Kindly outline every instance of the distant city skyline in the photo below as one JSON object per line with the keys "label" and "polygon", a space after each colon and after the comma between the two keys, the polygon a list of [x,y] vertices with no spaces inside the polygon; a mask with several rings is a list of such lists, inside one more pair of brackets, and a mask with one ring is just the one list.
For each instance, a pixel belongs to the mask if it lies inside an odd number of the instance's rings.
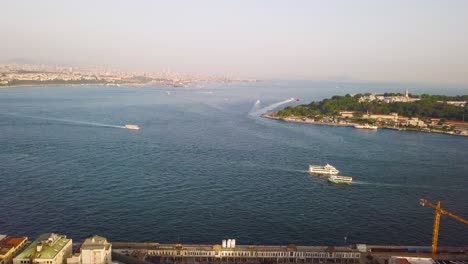
{"label": "distant city skyline", "polygon": [[44,63],[83,64],[105,65],[126,70],[141,71],[159,71],[170,69],[177,72],[220,75],[262,79],[327,79],[468,84],[468,15],[468,1],[457,0],[449,1],[398,0],[392,1],[304,1],[216,1],[212,0],[194,1],[83,1],[67,2],[55,0],[37,1],[3,1],[0,19],[0,32],[2,39],[0,50],[0,62],[19,58]]}

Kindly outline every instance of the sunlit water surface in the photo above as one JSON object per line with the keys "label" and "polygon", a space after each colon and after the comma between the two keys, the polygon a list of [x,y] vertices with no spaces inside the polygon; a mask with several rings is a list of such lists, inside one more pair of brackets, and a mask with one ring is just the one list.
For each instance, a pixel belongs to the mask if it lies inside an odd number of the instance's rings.
{"label": "sunlit water surface", "polygon": [[[409,87],[398,84],[273,81],[248,84],[208,85],[198,88],[59,87],[49,87],[0,89],[0,233],[34,236],[44,232],[60,232],[79,240],[95,233],[115,241],[147,241],[197,243],[216,243],[225,238],[236,238],[239,244],[342,244],[346,235],[349,243],[430,245],[434,210],[419,206],[418,201],[422,197],[434,202],[441,199],[443,207],[468,218],[468,138],[444,135],[383,130],[375,131],[287,123],[259,118],[258,114],[275,104],[293,97],[304,103],[338,94],[373,91],[402,91]],[[355,183],[351,186],[329,185],[325,179],[309,175],[306,171],[309,164],[323,164],[327,162],[336,166],[343,174],[354,177]],[[467,243],[468,231],[465,225],[449,218],[442,218],[439,244],[444,245],[461,245]],[[467,94],[467,89],[413,85],[409,92],[426,93]],[[138,124],[142,129],[134,132],[121,127],[126,124]],[[280,106],[294,105],[295,101]]]}

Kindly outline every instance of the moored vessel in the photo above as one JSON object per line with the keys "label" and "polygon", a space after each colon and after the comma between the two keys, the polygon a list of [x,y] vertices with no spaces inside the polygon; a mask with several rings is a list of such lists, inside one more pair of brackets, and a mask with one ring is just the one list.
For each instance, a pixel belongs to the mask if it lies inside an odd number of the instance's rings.
{"label": "moored vessel", "polygon": [[365,124],[363,125],[356,125],[353,127],[360,129],[366,129],[377,130],[378,128],[378,127],[374,125]]}
{"label": "moored vessel", "polygon": [[329,175],[335,175],[339,173],[339,170],[338,170],[333,166],[327,163],[325,166],[313,165],[309,165],[309,172],[311,173]]}
{"label": "moored vessel", "polygon": [[352,182],[352,177],[345,176],[341,176],[333,175],[328,178],[328,181],[332,183],[343,184],[351,184]]}

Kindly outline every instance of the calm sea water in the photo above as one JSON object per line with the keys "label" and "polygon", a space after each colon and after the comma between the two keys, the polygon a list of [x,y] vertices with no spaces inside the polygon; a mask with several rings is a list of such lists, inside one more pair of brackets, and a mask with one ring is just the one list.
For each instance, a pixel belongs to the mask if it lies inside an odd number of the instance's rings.
{"label": "calm sea water", "polygon": [[[197,243],[216,243],[225,238],[236,238],[238,244],[342,244],[346,235],[349,243],[430,245],[434,210],[419,206],[418,201],[422,197],[434,202],[441,200],[444,208],[468,218],[468,139],[454,136],[382,130],[376,132],[343,128],[285,123],[262,119],[248,113],[292,97],[300,97],[303,103],[337,94],[373,91],[402,91],[409,87],[401,84],[296,82],[276,81],[251,84],[208,85],[201,88],[179,89],[170,88],[84,87],[51,87],[0,89],[0,233],[34,236],[44,232],[57,232],[66,234],[77,240],[93,234],[100,234],[114,241],[147,241]],[[353,176],[356,182],[351,186],[329,185],[325,179],[309,175],[306,171],[309,164],[321,164],[332,163],[346,175]],[[468,245],[468,227],[454,220],[442,217],[439,245]],[[409,92],[422,93],[467,94],[466,87],[453,88],[412,85]],[[139,132],[118,128],[123,124],[136,124],[142,127]],[[253,107],[256,99],[261,99],[260,106]]]}

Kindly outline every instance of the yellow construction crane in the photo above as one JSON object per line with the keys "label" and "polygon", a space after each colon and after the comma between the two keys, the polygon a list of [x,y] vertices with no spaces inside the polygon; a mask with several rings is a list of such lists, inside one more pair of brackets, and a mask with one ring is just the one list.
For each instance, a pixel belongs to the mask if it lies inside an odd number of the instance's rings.
{"label": "yellow construction crane", "polygon": [[441,214],[450,216],[451,217],[465,224],[468,224],[468,220],[463,219],[463,218],[453,214],[441,208],[441,202],[439,201],[438,200],[437,205],[435,205],[424,199],[420,199],[420,204],[423,206],[427,206],[432,208],[435,209],[435,216],[433,229],[432,248],[432,258],[434,259],[436,258],[437,250],[438,236],[439,230],[440,218]]}

